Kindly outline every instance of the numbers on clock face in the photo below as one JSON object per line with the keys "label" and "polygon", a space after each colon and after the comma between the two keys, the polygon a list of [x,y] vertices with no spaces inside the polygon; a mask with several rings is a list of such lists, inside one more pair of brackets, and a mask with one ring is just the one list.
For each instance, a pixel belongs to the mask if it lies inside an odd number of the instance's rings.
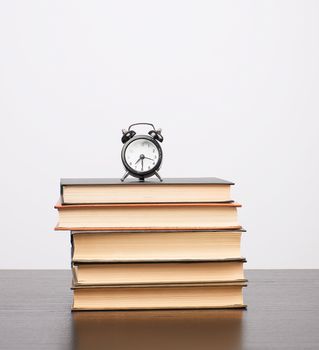
{"label": "numbers on clock face", "polygon": [[154,143],[146,139],[137,139],[129,144],[126,149],[125,154],[125,159],[128,165],[133,169],[138,172],[146,172],[150,171],[157,165],[159,158],[159,152],[157,148]]}

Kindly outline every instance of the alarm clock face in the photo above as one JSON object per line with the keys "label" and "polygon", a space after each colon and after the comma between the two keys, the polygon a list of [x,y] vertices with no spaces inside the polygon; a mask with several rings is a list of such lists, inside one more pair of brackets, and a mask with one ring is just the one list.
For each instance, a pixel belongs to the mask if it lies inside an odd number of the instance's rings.
{"label": "alarm clock face", "polygon": [[150,137],[146,136],[141,137],[139,136],[133,138],[124,146],[122,154],[122,159],[125,166],[129,171],[138,175],[145,175],[154,173],[160,166],[162,158],[162,154],[161,149],[158,143]]}

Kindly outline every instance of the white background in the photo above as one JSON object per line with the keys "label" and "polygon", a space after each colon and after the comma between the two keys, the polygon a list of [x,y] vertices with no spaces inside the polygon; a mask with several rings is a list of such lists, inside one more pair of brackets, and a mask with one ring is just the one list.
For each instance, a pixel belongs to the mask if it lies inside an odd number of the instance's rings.
{"label": "white background", "polygon": [[120,177],[123,173],[120,157],[121,143],[121,129],[134,122],[148,121],[163,129],[165,158],[161,172],[164,177],[216,176],[234,181],[233,198],[243,204],[240,214],[241,223],[248,231],[243,238],[243,254],[248,260],[247,268],[319,268],[318,184],[319,180],[318,152],[319,82],[319,1],[197,1],[174,0],[164,1],[18,1],[0,1],[0,28],[1,208],[0,268],[70,268],[69,233],[52,231],[58,216],[53,207],[58,198],[60,177]]}

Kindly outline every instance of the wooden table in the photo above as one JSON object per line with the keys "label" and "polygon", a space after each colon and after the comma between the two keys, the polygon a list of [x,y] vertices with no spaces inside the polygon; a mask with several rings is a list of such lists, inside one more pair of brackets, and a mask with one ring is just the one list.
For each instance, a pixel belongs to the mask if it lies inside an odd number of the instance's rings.
{"label": "wooden table", "polygon": [[1,270],[0,275],[0,349],[42,349],[108,349],[112,350],[123,349],[218,349],[303,349],[319,349],[319,270],[251,270],[245,273],[250,282],[245,291],[245,300],[248,305],[248,310],[159,311],[103,312],[70,312],[71,298],[70,286],[71,276],[69,271],[43,270]]}

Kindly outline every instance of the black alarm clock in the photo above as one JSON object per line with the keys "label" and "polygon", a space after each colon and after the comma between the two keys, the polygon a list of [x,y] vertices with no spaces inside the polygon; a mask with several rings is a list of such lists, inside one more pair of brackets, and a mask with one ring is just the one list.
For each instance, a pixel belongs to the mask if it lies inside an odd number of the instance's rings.
{"label": "black alarm clock", "polygon": [[[124,181],[126,177],[130,175],[137,178],[141,181],[146,180],[144,179],[155,175],[161,182],[162,180],[158,172],[162,162],[163,156],[162,148],[159,143],[163,142],[163,137],[161,133],[161,129],[156,130],[153,124],[147,123],[136,123],[129,126],[128,130],[122,130],[123,134],[121,140],[124,145],[122,149],[121,156],[123,164],[126,170],[126,172],[120,181]],[[147,135],[137,135],[136,131],[131,128],[139,125],[148,125],[151,129]]]}

